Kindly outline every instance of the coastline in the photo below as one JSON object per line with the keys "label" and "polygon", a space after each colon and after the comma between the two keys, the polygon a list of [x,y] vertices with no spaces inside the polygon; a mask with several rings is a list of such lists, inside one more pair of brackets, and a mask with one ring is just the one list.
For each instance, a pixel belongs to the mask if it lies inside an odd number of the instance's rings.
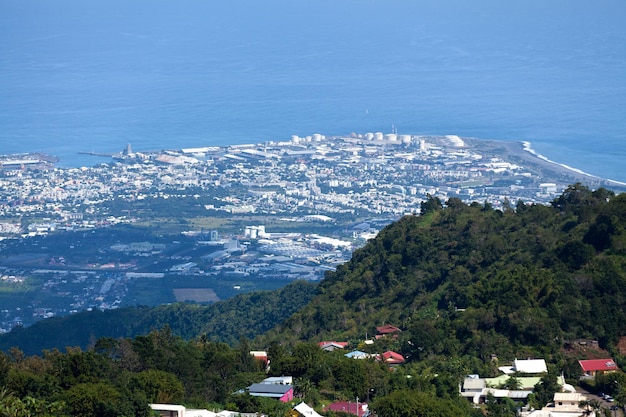
{"label": "coastline", "polygon": [[545,178],[548,183],[551,179],[568,181],[572,183],[579,182],[594,187],[598,187],[602,186],[616,188],[622,191],[626,191],[626,183],[619,181],[600,177],[583,171],[566,164],[557,162],[550,159],[534,150],[530,141],[513,141],[484,140],[477,138],[462,138],[480,149],[486,149],[496,156],[500,155],[504,159],[517,163],[522,166],[531,170]]}
{"label": "coastline", "polygon": [[602,178],[588,173],[581,170],[562,163],[559,163],[550,159],[539,153],[532,148],[532,143],[528,141],[520,141],[523,147],[523,151],[527,152],[540,159],[551,164],[554,164],[561,167],[573,172],[589,177],[609,182],[618,185],[622,186],[626,186],[626,183],[607,178]]}
{"label": "coastline", "polygon": [[[460,137],[464,143],[483,152],[490,157],[500,158],[509,162],[515,163],[544,179],[547,183],[557,181],[571,183],[580,182],[591,187],[609,187],[624,192],[626,191],[626,182],[600,177],[563,163],[556,162],[534,150],[530,141],[503,141],[495,139],[483,139],[475,137]],[[39,153],[30,153],[26,154],[15,154],[7,156],[32,155],[46,156],[46,162],[65,168],[71,168],[75,165],[64,163],[60,158]],[[89,158],[96,157],[104,157],[111,158],[114,154],[79,151],[76,155],[85,156]],[[86,166],[96,165],[95,164],[80,164]],[[223,145],[218,147],[227,147],[230,145]]]}

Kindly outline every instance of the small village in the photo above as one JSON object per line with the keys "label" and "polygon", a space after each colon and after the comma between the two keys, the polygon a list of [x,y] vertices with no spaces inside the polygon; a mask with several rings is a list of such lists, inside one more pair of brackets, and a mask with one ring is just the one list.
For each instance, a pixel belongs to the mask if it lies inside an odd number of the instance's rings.
{"label": "small village", "polygon": [[[290,141],[141,153],[130,148],[109,157],[115,161],[84,168],[57,168],[48,162],[29,157],[3,158],[0,178],[1,285],[17,294],[39,294],[30,299],[16,297],[0,311],[0,333],[47,318],[93,310],[111,310],[134,305],[156,305],[173,302],[211,303],[253,290],[278,288],[294,280],[320,281],[325,273],[348,261],[353,253],[391,223],[406,215],[420,214],[422,203],[430,199],[459,201],[503,211],[534,204],[546,205],[581,175],[546,163],[525,165],[531,150],[518,146],[524,158],[512,160],[511,144],[503,156],[501,148],[454,136],[433,137],[375,133],[328,138],[322,135],[292,137]],[[573,386],[558,378],[559,390],[547,406],[535,411],[526,402],[549,369],[544,358],[530,358],[500,365],[496,356],[491,363],[498,364],[499,376],[467,375],[457,389],[460,396],[477,408],[487,407],[491,399],[514,401],[523,417],[553,417],[596,416],[602,407],[618,415],[612,396],[583,390],[586,380],[620,371],[613,359],[608,356],[580,360],[581,385]],[[293,406],[292,417],[318,416],[326,411],[348,413],[359,417],[371,415],[366,397],[335,402],[316,411],[295,395],[298,381],[289,376],[266,378],[240,388],[242,394],[270,398]],[[403,332],[398,326],[379,326],[374,336],[354,345],[344,341],[318,341],[321,352],[345,352],[346,358],[381,363],[391,372],[401,372],[407,359],[384,343]],[[153,403],[151,408],[166,417],[247,415],[235,411],[188,409],[181,405]],[[266,351],[249,352],[269,370],[272,364]],[[611,185],[598,179],[590,179],[596,185]]]}
{"label": "small village", "polygon": [[[548,365],[544,359],[515,359],[511,364],[498,367],[500,375],[496,377],[485,378],[478,375],[468,375],[459,386],[459,395],[478,408],[491,401],[513,400],[518,407],[520,417],[578,417],[582,415],[596,417],[603,407],[614,413],[621,412],[610,395],[602,393],[595,395],[567,383],[562,375],[556,378],[560,391],[555,393],[552,402],[537,411],[528,406],[528,398],[536,387],[548,373]],[[272,398],[278,401],[294,405],[290,417],[324,417],[308,405],[294,396],[295,387],[294,378],[290,376],[281,377],[268,377],[241,390],[241,394],[248,394],[252,396]],[[369,353],[353,348],[348,342],[328,341],[320,341],[318,345],[323,352],[338,352],[347,351],[344,356],[356,360],[372,360],[386,364],[391,372],[400,372],[405,359],[401,354],[393,351],[387,351],[380,353]],[[181,405],[171,404],[150,404],[151,408],[163,417],[266,417],[257,413],[242,413],[225,410],[213,411],[202,409],[188,409]],[[620,371],[612,358],[579,360],[582,375],[580,381],[591,380],[600,375],[608,375]],[[336,401],[325,406],[323,411],[340,412],[359,417],[371,417],[375,416],[368,407],[368,399],[358,397],[350,401]],[[378,340],[397,337],[403,330],[393,325],[384,325],[376,328],[375,336],[362,342],[370,351]],[[251,355],[269,371],[271,364],[266,351],[249,351]],[[597,344],[596,341],[576,341],[581,345]]]}

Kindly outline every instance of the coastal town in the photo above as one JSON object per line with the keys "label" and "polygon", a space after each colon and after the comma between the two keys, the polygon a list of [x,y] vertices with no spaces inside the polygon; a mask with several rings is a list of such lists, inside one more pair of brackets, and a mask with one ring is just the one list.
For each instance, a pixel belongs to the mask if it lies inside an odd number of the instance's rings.
{"label": "coastal town", "polygon": [[516,204],[548,204],[569,185],[577,182],[622,192],[626,185],[597,178],[537,157],[528,144],[485,141],[455,136],[422,136],[376,133],[328,137],[320,134],[255,144],[142,152],[128,146],[118,154],[94,156],[93,167],[56,168],[54,158],[40,154],[8,155],[0,157],[0,285],[11,297],[0,312],[0,333],[45,318],[91,309],[109,309],[132,305],[150,305],[175,301],[214,302],[242,292],[280,287],[295,279],[320,280],[325,272],[350,259],[352,252],[362,246],[382,228],[405,215],[419,214],[422,202],[434,198],[444,203],[452,198],[491,206],[497,209],[515,209]]}

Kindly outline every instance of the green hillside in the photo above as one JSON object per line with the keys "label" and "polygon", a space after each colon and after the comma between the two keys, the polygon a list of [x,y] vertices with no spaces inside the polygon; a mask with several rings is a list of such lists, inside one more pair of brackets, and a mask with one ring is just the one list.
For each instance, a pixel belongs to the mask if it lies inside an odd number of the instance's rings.
{"label": "green hillside", "polygon": [[549,206],[511,204],[501,211],[479,203],[467,205],[453,198],[443,203],[434,197],[422,204],[422,215],[406,217],[382,230],[377,238],[355,252],[351,260],[326,276],[315,292],[314,285],[297,282],[278,291],[247,294],[209,306],[178,304],[87,313],[45,320],[25,329],[17,329],[0,337],[0,350],[18,346],[28,353],[68,346],[86,347],[99,337],[132,337],[169,325],[174,334],[189,339],[202,335],[209,339],[234,344],[240,337],[259,338],[258,343],[312,341],[325,339],[350,340],[357,344],[374,333],[377,326],[390,323],[405,330],[395,347],[414,360],[433,355],[468,355],[484,359],[492,356],[542,355],[557,351],[565,340],[580,338],[598,339],[604,347],[612,347],[626,331],[626,195],[616,195],[604,189],[593,191],[577,183],[569,188]]}
{"label": "green hillside", "polygon": [[457,356],[469,355],[484,359],[496,355],[511,358],[524,355],[543,355],[556,352],[566,339],[597,338],[603,346],[612,347],[626,331],[626,195],[615,196],[604,188],[593,192],[577,183],[568,189],[550,206],[517,204],[500,211],[478,203],[468,205],[451,198],[444,206],[436,198],[423,203],[422,216],[407,216],[386,228],[368,245],[354,253],[352,260],[326,276],[312,302],[266,338],[294,340],[346,339],[358,341],[373,333],[377,325],[392,324],[404,330],[398,347],[408,356],[419,359],[434,355]]}
{"label": "green hillside", "polygon": [[180,303],[151,307],[126,308],[115,310],[85,312],[63,317],[57,317],[40,321],[27,328],[17,328],[10,332],[0,336],[0,350],[6,351],[15,345],[28,354],[37,354],[46,349],[73,347],[86,348],[100,338],[124,338],[147,334],[152,330],[169,327],[174,335],[187,339],[192,339],[203,335],[205,339],[235,344],[241,337],[252,338],[270,329],[309,302],[315,291],[315,285],[302,281],[297,281],[275,291],[263,291],[244,294],[210,305],[188,304]]}
{"label": "green hillside", "polygon": [[[269,376],[293,376],[295,396],[319,409],[336,400],[365,399],[380,417],[516,416],[519,404],[506,397],[476,408],[459,395],[459,385],[467,374],[496,377],[498,365],[523,357],[541,357],[548,363],[548,373],[542,375],[526,402],[537,410],[550,402],[558,389],[557,376],[562,373],[569,383],[576,384],[581,370],[575,361],[595,354],[612,356],[622,370],[626,361],[617,344],[626,337],[626,194],[616,196],[603,188],[593,191],[576,183],[549,206],[517,204],[498,210],[483,204],[467,205],[453,198],[443,203],[434,197],[423,203],[420,216],[408,216],[389,226],[316,287],[299,281],[278,291],[246,294],[211,306],[177,305],[92,313],[45,321],[1,337],[0,368],[0,408],[24,411],[13,415],[149,416],[149,402],[166,402],[279,416],[289,415],[292,404],[247,395],[244,388]],[[374,354],[392,350],[401,353],[407,361],[396,367],[373,356],[359,361],[344,356],[345,351],[324,352],[316,343],[325,340],[348,341],[352,347]],[[609,392],[619,406],[626,404],[626,374],[620,371],[585,382],[592,392]],[[22,351],[5,347],[13,344],[34,352],[46,346],[89,345],[88,349],[47,350],[40,356],[25,356]],[[397,326],[402,332],[366,343],[383,323]],[[253,360],[249,350],[266,349],[271,367]],[[599,346],[571,349],[575,339],[598,339]],[[519,381],[513,376],[503,384],[515,388]]]}

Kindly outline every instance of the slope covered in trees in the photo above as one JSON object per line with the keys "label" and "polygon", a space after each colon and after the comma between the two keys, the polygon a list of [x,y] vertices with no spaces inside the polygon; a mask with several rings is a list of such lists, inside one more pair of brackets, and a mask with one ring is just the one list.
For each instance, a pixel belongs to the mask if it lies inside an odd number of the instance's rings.
{"label": "slope covered in trees", "polygon": [[0,350],[6,351],[15,345],[28,354],[38,354],[44,349],[64,349],[68,346],[85,348],[101,337],[121,338],[148,334],[151,330],[169,327],[175,335],[187,339],[192,339],[203,334],[207,340],[217,340],[233,345],[242,337],[251,338],[263,333],[288,317],[310,301],[315,291],[315,284],[299,281],[290,284],[279,290],[248,293],[210,305],[188,304],[179,303],[151,308],[147,307],[127,308],[116,310],[84,312],[74,315],[44,320],[26,328],[17,328],[9,333],[0,336]]}
{"label": "slope covered in trees", "polygon": [[[0,416],[78,416],[89,417],[150,416],[149,403],[172,403],[219,410],[224,408],[238,412],[257,412],[272,416],[288,416],[293,405],[270,398],[252,396],[245,392],[246,387],[267,377],[263,364],[253,359],[249,352],[250,344],[243,338],[236,348],[220,343],[199,339],[186,341],[172,335],[171,331],[164,329],[130,339],[100,338],[90,350],[68,349],[65,353],[57,350],[46,351],[40,356],[26,356],[16,348],[6,354],[0,351]],[[334,399],[354,400],[357,396],[363,401],[378,400],[380,410],[395,409],[395,414],[385,412],[378,415],[450,417],[483,415],[457,394],[456,381],[452,378],[414,371],[392,372],[385,364],[372,359],[356,360],[345,357],[341,352],[323,352],[315,343],[302,343],[289,350],[273,344],[268,351],[273,361],[269,376],[289,375],[294,377],[294,388],[298,402],[303,400],[319,409]],[[397,402],[407,392],[413,399]],[[346,415],[342,413],[323,413],[328,417]]]}
{"label": "slope covered in trees", "polygon": [[[149,310],[118,312],[119,318],[101,313],[88,317],[106,318],[112,326],[144,333],[130,338],[109,337],[97,339],[96,327],[88,327],[86,321],[44,321],[55,325],[46,329],[71,335],[72,327],[84,325],[94,334],[89,349],[47,350],[40,356],[26,356],[18,348],[0,354],[0,408],[23,411],[12,415],[75,415],[79,411],[84,416],[149,415],[148,402],[173,402],[200,407],[223,407],[241,412],[260,411],[270,415],[286,415],[290,405],[237,392],[267,376],[266,369],[249,355],[250,349],[266,348],[271,363],[270,376],[289,375],[294,376],[296,396],[319,408],[334,400],[366,399],[379,416],[514,416],[517,405],[511,401],[490,402],[481,410],[474,409],[466,399],[460,397],[457,388],[465,375],[495,376],[498,360],[503,364],[516,357],[537,356],[545,358],[550,366],[528,401],[537,409],[551,401],[561,370],[569,382],[577,382],[577,367],[567,367],[575,359],[562,354],[565,340],[579,338],[599,339],[602,346],[612,350],[626,331],[626,195],[616,196],[604,189],[592,191],[576,183],[549,206],[517,204],[500,210],[481,204],[466,205],[453,198],[444,204],[434,197],[423,203],[421,216],[408,216],[388,227],[354,255],[351,261],[329,274],[316,290],[307,283],[295,283],[280,291],[245,295],[208,307],[175,305]],[[323,352],[315,342],[331,339],[352,341],[359,348],[375,354],[391,348],[404,354],[408,361],[394,371],[385,363],[374,359],[352,360],[339,352]],[[596,379],[594,390],[614,393],[619,404],[626,403],[626,375],[622,372],[611,374],[610,380]],[[381,324],[392,324],[403,329],[398,338],[380,338],[371,345],[362,343]],[[623,369],[624,357],[615,349],[610,353]],[[289,316],[287,320],[266,333],[269,328]],[[266,332],[252,341],[245,338]]]}
{"label": "slope covered in trees", "polygon": [[476,203],[467,205],[453,198],[444,205],[436,198],[423,202],[421,216],[408,216],[389,226],[367,245],[354,253],[352,260],[326,276],[312,302],[267,337],[294,340],[321,340],[331,338],[361,340],[378,326],[388,323],[404,329],[399,346],[405,354],[415,359],[436,355],[472,357],[486,359],[494,355],[512,358],[516,355],[543,355],[558,351],[565,339],[582,338],[598,338],[603,346],[611,346],[626,333],[626,195],[616,195],[604,189],[593,191],[577,183],[570,187],[549,206],[519,204],[499,210]]}
{"label": "slope covered in trees", "polygon": [[259,339],[260,346],[274,340],[294,342],[300,340],[316,341],[331,338],[360,341],[385,322],[404,329],[402,340],[394,347],[417,359],[433,354],[487,358],[494,354],[506,357],[554,352],[569,338],[598,338],[603,346],[612,346],[626,331],[626,195],[616,195],[604,189],[593,191],[577,183],[570,187],[549,206],[518,204],[499,210],[477,203],[467,205],[453,198],[444,204],[434,197],[424,202],[420,216],[407,216],[386,228],[363,248],[356,251],[351,261],[328,274],[318,287],[316,296],[310,304],[315,289],[312,284],[295,283],[277,291],[248,294],[208,306],[177,304],[158,307],[87,313],[39,322],[31,327],[0,336],[0,350],[18,346],[28,353],[37,353],[46,348],[73,346],[85,347],[100,337],[133,337],[168,325],[175,335],[188,339],[204,334],[207,339],[233,344],[242,336],[254,339],[289,317],[287,321]]}

